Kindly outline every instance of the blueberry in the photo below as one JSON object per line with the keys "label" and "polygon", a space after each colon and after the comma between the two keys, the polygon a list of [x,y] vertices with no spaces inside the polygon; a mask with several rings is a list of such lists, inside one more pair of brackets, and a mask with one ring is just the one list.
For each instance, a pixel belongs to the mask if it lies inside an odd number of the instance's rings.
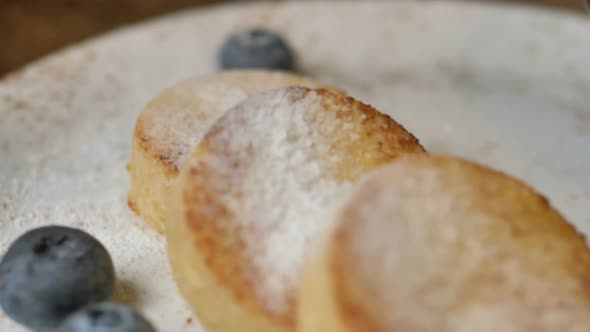
{"label": "blueberry", "polygon": [[272,69],[290,71],[294,70],[294,65],[295,59],[292,51],[284,40],[277,33],[262,29],[251,29],[233,34],[225,41],[221,48],[219,56],[220,66],[223,69],[257,68],[264,69]]}
{"label": "blueberry", "polygon": [[0,305],[6,314],[16,321],[36,331],[50,330],[59,325],[64,318],[73,312],[89,304],[103,301],[111,297],[114,289],[115,277],[113,265],[110,257],[103,245],[90,235],[80,230],[58,226],[47,226],[26,232],[11,245],[0,263]]}
{"label": "blueberry", "polygon": [[57,332],[155,332],[154,328],[148,321],[135,311],[123,305],[104,302],[87,307],[75,313],[64,321]]}

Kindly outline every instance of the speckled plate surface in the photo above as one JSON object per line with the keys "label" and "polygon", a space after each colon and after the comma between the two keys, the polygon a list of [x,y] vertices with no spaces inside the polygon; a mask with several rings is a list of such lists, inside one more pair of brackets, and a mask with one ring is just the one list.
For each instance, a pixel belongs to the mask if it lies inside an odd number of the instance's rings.
{"label": "speckled plate surface", "polygon": [[[499,168],[526,180],[547,196],[582,232],[590,232],[590,22],[586,18],[525,8],[499,7],[460,3],[430,2],[364,3],[334,2],[330,3],[291,3],[209,8],[177,14],[118,31],[58,53],[33,64],[0,82],[0,254],[19,233],[38,225],[57,223],[82,227],[101,239],[112,253],[120,280],[116,298],[140,308],[162,331],[202,331],[197,318],[193,318],[175,290],[166,258],[164,240],[141,223],[126,207],[126,194],[129,184],[125,166],[129,159],[131,133],[137,116],[146,102],[163,88],[191,76],[213,72],[217,47],[229,31],[252,25],[266,25],[285,34],[299,54],[302,70],[325,83],[340,85],[352,94],[393,116],[419,137],[430,151],[455,154]],[[0,313],[0,331],[25,331]]]}

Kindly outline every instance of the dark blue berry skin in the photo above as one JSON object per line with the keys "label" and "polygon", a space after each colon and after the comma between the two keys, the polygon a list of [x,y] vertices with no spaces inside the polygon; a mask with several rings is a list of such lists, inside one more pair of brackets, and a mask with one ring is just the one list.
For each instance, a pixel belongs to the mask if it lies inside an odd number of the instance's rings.
{"label": "dark blue berry skin", "polygon": [[11,245],[0,263],[0,305],[5,313],[15,321],[36,331],[49,331],[58,326],[65,317],[87,305],[111,298],[114,289],[115,279],[114,267],[109,254],[103,245],[90,235],[80,230],[59,226],[47,226],[27,232],[21,236]]}
{"label": "dark blue berry skin", "polygon": [[219,59],[221,69],[266,69],[273,70],[294,71],[295,64],[295,60],[293,52],[285,41],[277,33],[262,29],[253,29],[235,33],[225,41],[220,50]]}
{"label": "dark blue berry skin", "polygon": [[148,321],[135,311],[123,305],[104,302],[87,307],[75,313],[64,321],[58,332],[155,332],[154,328]]}

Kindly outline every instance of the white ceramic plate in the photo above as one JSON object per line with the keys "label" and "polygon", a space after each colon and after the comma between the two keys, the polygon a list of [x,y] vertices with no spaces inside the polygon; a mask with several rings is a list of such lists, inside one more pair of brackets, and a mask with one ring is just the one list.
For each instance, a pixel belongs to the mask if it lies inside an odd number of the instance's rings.
{"label": "white ceramic plate", "polygon": [[[176,291],[168,267],[163,239],[145,226],[126,206],[126,193],[129,185],[125,167],[129,159],[131,133],[135,120],[145,103],[163,88],[190,76],[214,72],[216,49],[229,31],[245,26],[265,25],[284,33],[298,52],[302,70],[322,81],[342,86],[353,95],[387,112],[416,134],[430,151],[460,155],[512,173],[535,186],[583,232],[590,232],[590,23],[586,18],[525,8],[499,7],[460,3],[428,2],[330,3],[291,3],[233,7],[215,7],[182,13],[118,31],[47,57],[0,82],[0,253],[19,234],[35,226],[56,223],[82,227],[101,239],[112,253],[121,283],[116,297],[140,308],[163,331],[202,331],[197,319],[193,319]],[[0,313],[0,331],[24,331]]]}

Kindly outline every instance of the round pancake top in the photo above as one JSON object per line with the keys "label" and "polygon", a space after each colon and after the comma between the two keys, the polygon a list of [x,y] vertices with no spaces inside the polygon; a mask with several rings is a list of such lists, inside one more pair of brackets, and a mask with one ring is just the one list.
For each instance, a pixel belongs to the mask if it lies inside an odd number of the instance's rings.
{"label": "round pancake top", "polygon": [[319,87],[320,85],[304,77],[293,74],[260,70],[236,70],[190,79],[167,89],[147,105],[145,111],[140,115],[135,129],[135,133],[144,148],[155,157],[158,158],[173,170],[178,171],[186,155],[200,140],[206,131],[224,112],[250,95],[267,90],[288,86],[298,86]]}
{"label": "round pancake top", "polygon": [[370,170],[403,154],[424,152],[417,140],[395,121],[372,108],[349,97],[323,90],[312,90],[300,87],[289,87],[263,93],[250,98],[229,111],[213,126],[186,161],[182,186],[185,214],[199,251],[217,278],[240,298],[242,294],[279,320],[293,325],[293,295],[299,276],[299,270],[311,241],[328,222],[331,209],[348,190],[351,183]]}
{"label": "round pancake top", "polygon": [[[462,160],[445,157],[417,157],[404,157],[374,173],[363,182],[338,213],[336,228],[331,239],[330,264],[337,289],[334,293],[344,317],[356,331],[385,331],[402,330],[428,332],[441,331],[584,331],[590,322],[590,290],[587,285],[590,272],[590,253],[582,237],[560,214],[550,207],[546,199],[521,182],[498,172]],[[354,310],[355,315],[346,314]]]}

